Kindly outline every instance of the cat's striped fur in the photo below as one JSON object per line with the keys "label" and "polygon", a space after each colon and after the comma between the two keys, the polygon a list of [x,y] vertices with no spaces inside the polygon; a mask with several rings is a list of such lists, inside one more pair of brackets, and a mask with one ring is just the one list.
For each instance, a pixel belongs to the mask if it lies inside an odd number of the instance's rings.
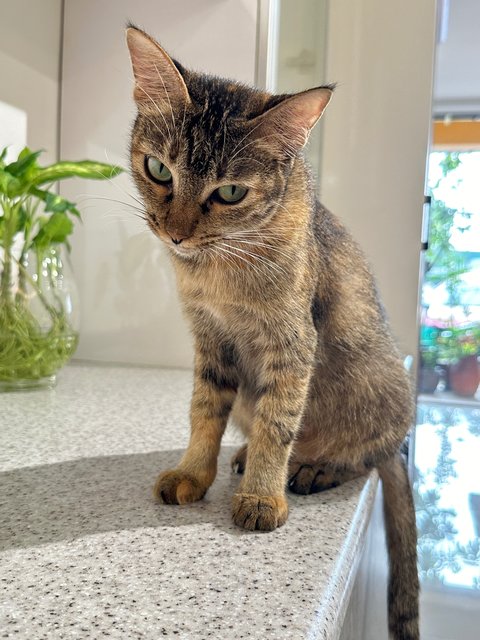
{"label": "cat's striped fur", "polygon": [[[201,499],[215,478],[221,438],[230,415],[249,439],[233,460],[234,469],[244,474],[233,500],[234,523],[248,529],[272,530],[286,522],[289,513],[285,490],[306,494],[326,489],[377,468],[383,481],[390,561],[389,620],[391,637],[397,640],[417,640],[418,624],[415,517],[405,466],[398,451],[412,421],[412,393],[364,256],[338,219],[317,202],[301,150],[328,101],[333,87],[322,87],[292,96],[275,96],[222,79],[189,71],[170,59],[157,43],[138,29],[130,28],[127,35],[136,80],[135,95],[138,110],[131,141],[131,169],[145,206],[148,225],[170,247],[180,296],[195,337],[195,379],[191,410],[191,442],[176,469],[162,472],[155,485],[155,495],[166,504],[181,504]],[[219,203],[214,190],[229,183],[248,187],[248,194],[236,204]],[[158,184],[148,176],[145,158],[156,157],[172,172],[171,184]]]}

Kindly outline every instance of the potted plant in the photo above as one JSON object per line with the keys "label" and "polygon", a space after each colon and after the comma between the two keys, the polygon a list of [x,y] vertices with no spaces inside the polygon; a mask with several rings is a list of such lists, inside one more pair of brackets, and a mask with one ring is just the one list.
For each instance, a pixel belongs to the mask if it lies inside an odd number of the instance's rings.
{"label": "potted plant", "polygon": [[452,361],[450,365],[450,383],[452,391],[458,395],[466,397],[470,397],[474,396],[480,383],[480,365],[478,360],[478,356],[480,352],[480,326],[476,325],[469,325],[471,326],[455,328],[452,332],[452,336],[454,341],[454,347],[452,350]]}
{"label": "potted plant", "polygon": [[68,251],[70,247],[68,239],[74,228],[73,220],[81,216],[75,205],[52,190],[52,185],[62,179],[74,177],[104,179],[116,176],[122,169],[110,165],[86,160],[78,162],[59,162],[49,166],[40,166],[37,159],[42,151],[32,152],[26,147],[14,162],[6,163],[7,148],[0,153],[0,391],[51,386],[56,382],[56,372],[72,357],[78,342],[78,330],[76,304],[76,289],[69,266]]}
{"label": "potted plant", "polygon": [[437,195],[445,193],[444,180],[449,179],[452,188],[459,184],[460,178],[452,179],[452,173],[462,164],[459,153],[446,152],[440,161],[441,176],[432,187],[432,196],[429,221],[429,239],[425,263],[425,282],[427,286],[423,291],[424,308],[429,295],[437,287],[442,287],[447,298],[445,304],[450,310],[450,316],[446,323],[431,317],[430,322],[439,323],[439,332],[437,338],[437,368],[445,379],[445,389],[450,390],[459,395],[469,397],[475,395],[480,381],[480,369],[478,359],[480,351],[480,325],[468,323],[469,306],[465,298],[464,277],[470,270],[465,252],[459,251],[451,240],[458,232],[463,233],[470,230],[471,213],[451,207]]}
{"label": "potted plant", "polygon": [[423,321],[420,327],[420,340],[419,357],[420,365],[418,375],[418,393],[434,393],[440,379],[440,373],[437,365],[438,355],[437,336],[438,338],[439,329]]}

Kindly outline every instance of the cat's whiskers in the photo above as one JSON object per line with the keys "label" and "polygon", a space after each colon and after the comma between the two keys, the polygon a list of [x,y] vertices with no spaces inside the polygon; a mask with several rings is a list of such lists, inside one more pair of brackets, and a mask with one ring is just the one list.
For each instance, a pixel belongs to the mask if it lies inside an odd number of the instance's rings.
{"label": "cat's whiskers", "polygon": [[[266,140],[270,138],[278,138],[277,134],[269,134],[256,139],[249,142],[242,147],[235,153],[231,156],[230,160],[233,160],[240,153],[251,145],[261,141]],[[287,156],[292,159],[298,156],[298,152],[293,145],[292,145],[285,139],[283,139],[283,145],[287,152]],[[260,125],[256,125],[252,131],[257,127]],[[244,139],[247,137],[246,135]]]}
{"label": "cat's whiskers", "polygon": [[[118,191],[131,198],[140,205],[143,206],[143,203],[136,197],[132,194],[123,189],[121,189],[117,183],[111,178],[106,177],[99,171],[97,171],[98,175],[111,184],[113,184]],[[99,196],[92,196],[89,194],[81,194],[88,197],[101,197]],[[107,157],[107,161],[111,164],[113,164],[109,161]],[[105,151],[105,155],[107,155],[106,153]]]}
{"label": "cat's whiskers", "polygon": [[101,214],[101,219],[128,221],[132,221],[132,216],[141,220],[144,222],[148,221],[147,217],[136,213],[126,212],[122,212],[117,209],[111,209]]}
{"label": "cat's whiskers", "polygon": [[172,118],[172,122],[174,130],[176,129],[176,126],[174,114],[170,98],[164,81],[163,78],[160,73],[156,64],[154,64],[155,69],[162,83],[164,91],[168,101],[170,108]]}
{"label": "cat's whiskers", "polygon": [[145,209],[124,201],[103,196],[99,196],[89,195],[85,194],[83,197],[83,201],[88,200],[103,200],[123,205],[143,214],[147,214],[146,213]]}
{"label": "cat's whiskers", "polygon": [[227,253],[236,258],[241,260],[254,269],[257,273],[261,273],[256,265],[252,261],[248,260],[236,252],[236,248],[226,243],[216,243],[215,247],[219,250]]}
{"label": "cat's whiskers", "polygon": [[[236,258],[238,258],[249,264],[258,275],[262,277],[267,277],[274,285],[279,276],[272,269],[273,263],[263,257],[227,243],[216,243],[224,247],[228,247]],[[253,261],[247,259],[237,253],[239,252],[252,258],[253,258]],[[262,269],[258,263],[261,263],[267,269]]]}
{"label": "cat's whiskers", "polygon": [[184,102],[184,109],[183,114],[182,125],[180,131],[178,135],[178,139],[181,140],[182,140],[182,136],[184,128],[186,118],[187,104],[188,103]]}
{"label": "cat's whiskers", "polygon": [[256,253],[252,250],[248,251],[246,249],[235,246],[230,244],[229,246],[233,249],[250,256],[259,262],[262,263],[269,268],[274,270],[285,275],[288,275],[287,271],[275,262],[264,255]]}
{"label": "cat's whiskers", "polygon": [[[238,233],[234,233],[232,236],[228,235],[229,239],[235,239],[235,238],[255,241],[266,242],[269,247],[275,248],[280,243],[283,238],[282,234],[278,233],[267,233],[269,232],[260,233],[254,232],[256,233],[246,233],[242,234]],[[269,241],[273,244],[268,244]]]}
{"label": "cat's whiskers", "polygon": [[172,134],[169,127],[164,115],[158,105],[148,93],[144,88],[137,84],[137,86],[140,90],[144,92],[147,97],[152,103],[162,118],[164,122],[168,132],[168,137],[170,143],[172,140]]}
{"label": "cat's whiskers", "polygon": [[246,239],[241,239],[234,235],[224,236],[225,240],[226,239],[232,240],[238,243],[245,244],[253,246],[263,247],[280,254],[280,255],[285,256],[287,255],[285,251],[277,248],[270,244],[262,242],[256,241],[253,237]]}
{"label": "cat's whiskers", "polygon": [[234,231],[232,235],[248,238],[257,238],[261,240],[267,239],[271,239],[277,242],[281,241],[283,238],[283,233],[287,231],[298,231],[298,226],[289,226],[275,221],[275,228],[263,227],[254,229]]}
{"label": "cat's whiskers", "polygon": [[[246,139],[263,123],[259,122],[261,123],[257,123],[245,136],[244,135],[241,139],[234,148],[233,148],[231,153],[233,154],[245,139]],[[236,156],[231,156],[234,157]]]}
{"label": "cat's whiskers", "polygon": [[[99,218],[101,222],[107,222],[112,224],[119,221],[124,222],[132,222],[132,216],[141,220],[144,222],[147,222],[147,217],[141,214],[127,210],[122,210],[117,207],[112,207],[106,211],[102,211]],[[97,206],[94,204],[89,204],[91,205],[82,206],[82,212],[86,212],[91,209]]]}
{"label": "cat's whiskers", "polygon": [[110,229],[113,225],[117,226],[119,222],[126,222],[127,218],[123,217],[120,215],[116,215],[113,213],[105,212],[107,213],[101,216],[100,222],[104,228],[108,228]]}
{"label": "cat's whiskers", "polygon": [[225,268],[223,264],[235,271],[238,272],[238,267],[229,256],[224,253],[220,248],[210,245],[205,251],[212,264],[214,268],[215,274],[215,278],[219,273],[222,274]]}
{"label": "cat's whiskers", "polygon": [[223,161],[225,148],[226,138],[227,122],[225,117],[223,129],[223,138],[222,151],[220,160],[220,164],[221,166]]}
{"label": "cat's whiskers", "polygon": [[250,146],[255,144],[260,140],[264,139],[265,138],[260,138],[248,142],[235,153],[230,157],[230,161],[234,160],[238,155],[240,153]]}
{"label": "cat's whiskers", "polygon": [[[232,267],[234,271],[239,272],[238,265],[234,261],[234,260],[227,255],[218,247],[212,245],[208,251],[216,256],[223,262],[228,266]],[[215,261],[213,261],[216,270],[220,270],[220,265]]]}
{"label": "cat's whiskers", "polygon": [[229,167],[231,167],[238,163],[243,161],[254,162],[259,165],[266,169],[268,169],[267,165],[264,163],[250,156],[240,156],[233,160],[234,161],[229,161]]}
{"label": "cat's whiskers", "polygon": [[101,200],[108,201],[127,208],[127,211],[122,212],[117,208],[112,208],[101,214],[102,219],[110,218],[111,221],[114,217],[117,220],[132,220],[132,215],[137,218],[138,218],[144,222],[148,222],[147,212],[143,209],[124,201],[101,196],[92,196],[84,193],[79,200],[79,205],[84,209],[96,207],[97,205],[93,203],[84,207],[82,203],[89,200]]}
{"label": "cat's whiskers", "polygon": [[[169,140],[173,139],[172,138],[172,134],[164,115],[159,106],[157,101],[153,99],[149,93],[142,87],[137,84],[136,86],[144,92],[147,97],[152,103],[162,118],[167,129],[169,136]],[[156,124],[146,113],[141,114],[148,119],[163,136],[165,132],[160,129]],[[138,76],[138,78],[149,79],[144,76]],[[166,98],[161,98],[162,102],[166,102]],[[171,100],[168,98],[169,102]]]}
{"label": "cat's whiskers", "polygon": [[152,117],[144,113],[143,117],[147,119],[149,122],[160,135],[168,141],[171,139],[165,134],[165,130],[160,127],[155,121]]}
{"label": "cat's whiskers", "polygon": [[245,263],[255,271],[259,275],[269,275],[267,274],[262,274],[254,264],[250,261],[244,258],[237,253],[229,250],[216,244],[215,247],[217,250],[232,257],[230,258],[233,269],[241,276],[246,277],[246,270],[241,268],[237,261],[240,260]]}
{"label": "cat's whiskers", "polygon": [[[133,200],[143,208],[144,204],[141,200],[131,193],[120,187],[117,181],[114,181],[113,178],[106,178],[107,182],[114,185],[117,190]],[[104,152],[107,162],[110,164],[115,164],[110,161],[106,148]],[[99,171],[96,172],[104,179],[105,179],[104,175]],[[89,195],[88,193],[83,195]],[[117,164],[113,166],[118,166]]]}

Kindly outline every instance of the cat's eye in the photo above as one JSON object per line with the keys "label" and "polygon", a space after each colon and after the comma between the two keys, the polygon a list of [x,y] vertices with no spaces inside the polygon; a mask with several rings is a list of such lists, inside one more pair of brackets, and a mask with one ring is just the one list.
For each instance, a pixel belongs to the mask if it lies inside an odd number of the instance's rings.
{"label": "cat's eye", "polygon": [[157,183],[166,184],[170,183],[172,180],[172,174],[168,167],[157,158],[153,156],[145,156],[145,169],[148,176]]}
{"label": "cat's eye", "polygon": [[223,203],[230,204],[236,203],[243,199],[248,192],[248,188],[238,185],[233,184],[231,185],[225,185],[218,188],[213,194],[216,199]]}

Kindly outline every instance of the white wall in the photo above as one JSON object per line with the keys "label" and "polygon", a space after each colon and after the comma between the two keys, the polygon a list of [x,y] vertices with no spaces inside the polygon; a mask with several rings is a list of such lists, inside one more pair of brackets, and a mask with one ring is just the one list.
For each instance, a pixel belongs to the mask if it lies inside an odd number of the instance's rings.
{"label": "white wall", "polygon": [[[335,0],[329,3],[326,80],[340,83],[324,121],[325,138],[322,159],[321,194],[323,202],[343,218],[371,259],[394,329],[404,353],[416,353],[416,320],[420,235],[425,167],[430,117],[435,16],[435,0],[386,3],[381,0]],[[104,2],[66,0],[63,80],[62,157],[74,159],[88,157],[128,164],[126,151],[131,122],[135,112],[131,96],[131,71],[122,33],[127,18],[150,30],[177,59],[195,68],[237,78],[250,83],[254,82],[257,17],[257,0],[179,0],[165,4],[152,0],[111,0]],[[101,200],[84,199],[84,225],[75,232],[73,258],[82,299],[83,321],[78,357],[97,360],[134,362],[167,366],[190,366],[192,353],[189,335],[178,305],[175,282],[169,262],[160,245],[126,206]],[[111,183],[69,183],[61,191],[70,198],[101,196],[137,204],[125,192],[136,193],[126,175]]]}
{"label": "white wall", "polygon": [[324,136],[321,183],[321,198],[325,205],[342,218],[366,252],[373,267],[395,334],[404,353],[417,354],[417,298],[422,211],[431,104],[435,29],[435,0],[405,0],[400,3],[381,0],[332,0],[329,5],[327,79],[339,83],[324,120]]}
{"label": "white wall", "polygon": [[[153,0],[111,0],[99,2],[92,0],[66,0],[62,97],[61,154],[63,158],[78,159],[86,157],[128,165],[127,150],[130,128],[136,111],[131,96],[133,86],[129,60],[124,40],[124,28],[127,20],[132,20],[158,38],[165,48],[187,66],[253,83],[256,65],[257,0],[176,0],[172,3]],[[173,366],[191,366],[192,357],[190,338],[179,307],[173,273],[159,242],[133,214],[134,209],[91,197],[100,196],[137,204],[128,193],[135,193],[133,185],[126,175],[110,183],[65,183],[61,190],[64,195],[75,200],[83,193],[83,226],[78,225],[73,240],[73,259],[82,301],[82,323],[80,343],[76,358]]]}
{"label": "white wall", "polygon": [[[26,141],[31,148],[36,150],[42,148],[46,150],[40,161],[46,163],[55,161],[57,156],[57,146],[59,71],[61,24],[61,0],[43,0],[39,3],[28,0],[0,0],[0,102],[10,106],[1,111],[6,115],[0,121],[0,146],[17,143],[16,152],[23,142],[26,134]],[[21,120],[26,120],[26,132],[25,127]]]}

